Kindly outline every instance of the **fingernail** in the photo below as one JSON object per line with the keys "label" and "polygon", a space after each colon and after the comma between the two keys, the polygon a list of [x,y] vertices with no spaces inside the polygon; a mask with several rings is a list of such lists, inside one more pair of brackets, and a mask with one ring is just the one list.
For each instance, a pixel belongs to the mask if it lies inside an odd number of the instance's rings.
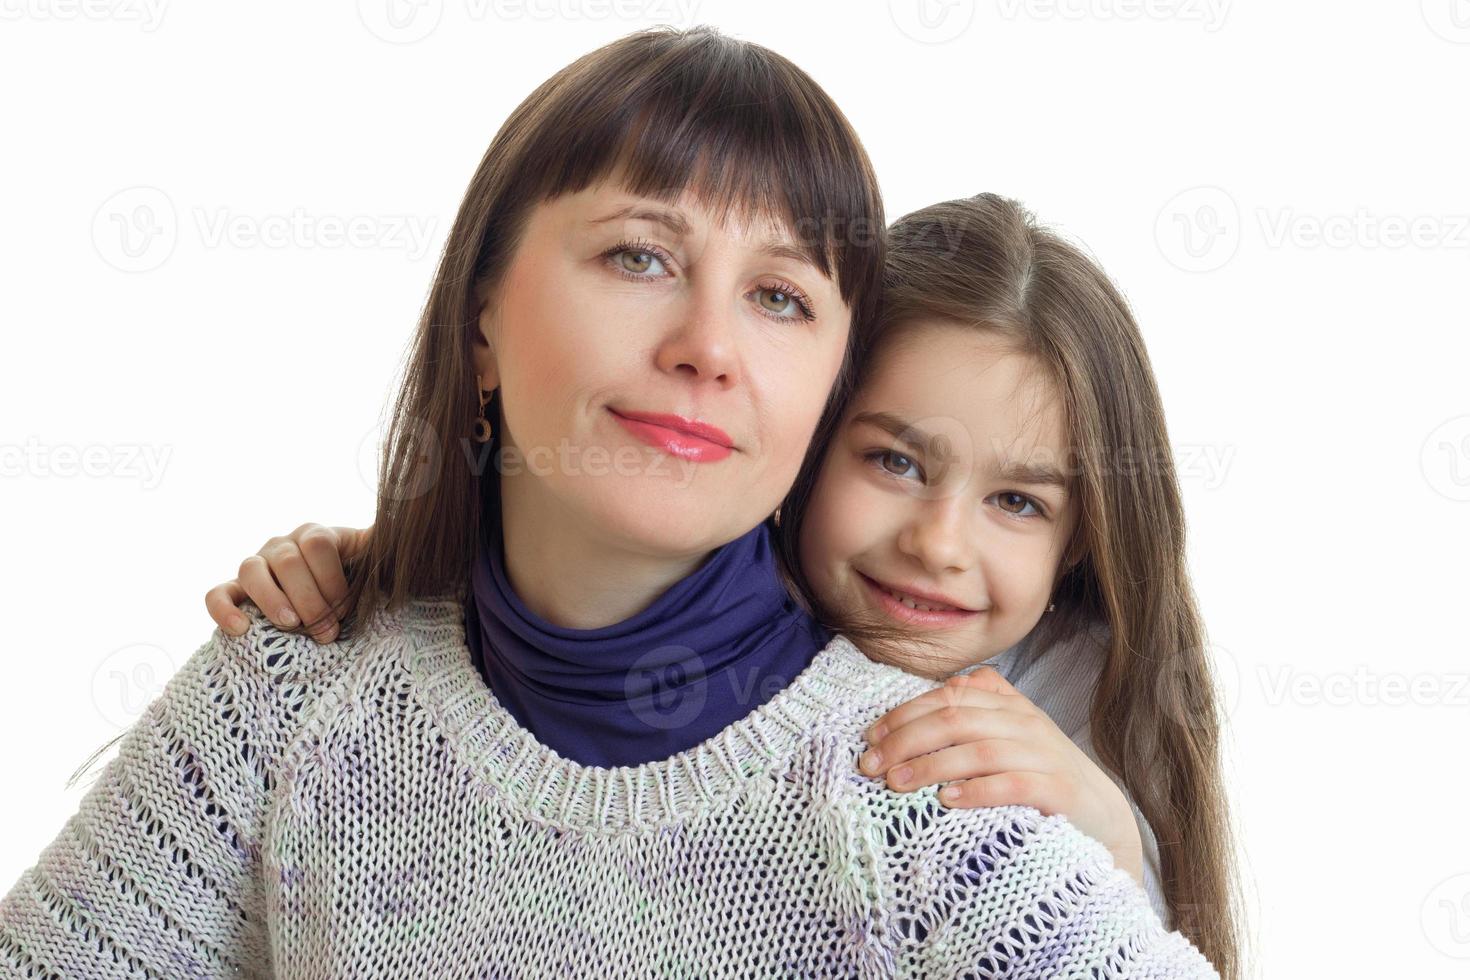
{"label": "fingernail", "polygon": [[903,766],[894,771],[889,775],[895,784],[902,784],[907,783],[912,775],[912,768],[908,766]]}
{"label": "fingernail", "polygon": [[882,759],[881,753],[876,750],[870,750],[863,755],[862,760],[862,767],[870,772],[878,770],[881,765]]}
{"label": "fingernail", "polygon": [[886,734],[888,729],[886,724],[881,724],[872,730],[870,737],[873,742],[876,742],[882,739]]}
{"label": "fingernail", "polygon": [[953,801],[958,799],[960,795],[960,790],[958,786],[950,786],[941,791],[941,798],[947,801]]}
{"label": "fingernail", "polygon": [[295,627],[299,622],[293,610],[289,608],[284,608],[278,613],[278,618],[283,626],[289,627]]}
{"label": "fingernail", "polygon": [[249,620],[244,617],[234,617],[232,621],[232,629],[238,634],[244,634],[249,628]]}

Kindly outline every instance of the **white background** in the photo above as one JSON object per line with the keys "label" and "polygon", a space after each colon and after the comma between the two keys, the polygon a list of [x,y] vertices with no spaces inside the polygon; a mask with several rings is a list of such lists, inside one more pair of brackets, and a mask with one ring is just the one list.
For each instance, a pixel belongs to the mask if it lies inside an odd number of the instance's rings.
{"label": "white background", "polygon": [[[0,888],[3,894],[73,812],[91,777],[68,791],[62,785],[93,749],[123,730],[212,631],[201,597],[268,538],[307,521],[363,525],[373,518],[370,472],[378,421],[462,192],[492,135],[514,105],[557,68],[611,38],[656,23],[708,23],[779,50],[813,75],[847,112],[875,160],[891,218],[931,202],[990,190],[1017,197],[1089,247],[1126,291],[1142,325],[1162,388],[1190,515],[1190,561],[1230,708],[1229,784],[1240,825],[1256,977],[1463,976],[1470,972],[1470,862],[1464,756],[1470,710],[1465,622],[1470,511],[1470,393],[1466,383],[1470,213],[1465,95],[1470,89],[1470,5],[1464,1],[1233,3],[1228,0],[956,0],[833,5],[695,0],[353,3],[170,4],[2,0],[0,298],[0,607],[9,635],[0,707],[6,798]],[[353,221],[362,237],[344,245],[328,226]]]}

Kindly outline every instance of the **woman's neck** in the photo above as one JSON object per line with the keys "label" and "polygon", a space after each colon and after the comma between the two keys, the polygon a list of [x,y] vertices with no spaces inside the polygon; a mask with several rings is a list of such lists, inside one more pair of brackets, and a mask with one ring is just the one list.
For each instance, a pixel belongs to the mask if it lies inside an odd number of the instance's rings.
{"label": "woman's neck", "polygon": [[647,608],[668,589],[700,568],[713,554],[712,549],[682,558],[634,552],[606,535],[605,529],[585,526],[560,509],[542,493],[534,493],[519,480],[501,478],[501,506],[506,575],[513,590],[530,610],[550,623],[570,629],[596,629],[622,622]]}

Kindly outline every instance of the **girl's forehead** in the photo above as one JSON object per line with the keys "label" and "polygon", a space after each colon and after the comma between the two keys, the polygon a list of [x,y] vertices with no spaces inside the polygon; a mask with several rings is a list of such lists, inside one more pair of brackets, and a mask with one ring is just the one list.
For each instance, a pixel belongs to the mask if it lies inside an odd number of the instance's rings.
{"label": "girl's forehead", "polygon": [[1002,338],[973,328],[959,326],[918,331],[878,351],[853,402],[848,425],[874,425],[895,435],[900,421],[923,438],[943,438],[953,445],[965,442],[982,455],[1002,455],[1033,450],[1061,450],[1066,436],[1062,406],[1050,378],[1035,358],[1017,351]]}

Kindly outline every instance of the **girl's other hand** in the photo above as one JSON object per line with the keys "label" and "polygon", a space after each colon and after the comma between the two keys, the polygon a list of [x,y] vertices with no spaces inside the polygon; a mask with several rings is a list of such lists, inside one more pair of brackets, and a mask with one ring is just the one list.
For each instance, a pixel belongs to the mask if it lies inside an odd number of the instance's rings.
{"label": "girl's other hand", "polygon": [[238,607],[247,597],[276,625],[290,630],[305,622],[311,627],[311,635],[320,643],[332,642],[338,633],[337,605],[348,593],[343,564],[363,551],[371,535],[372,527],[361,529],[306,523],[286,537],[274,537],[241,564],[236,578],[207,591],[205,601],[210,617],[230,635],[242,635],[250,625],[248,619]]}
{"label": "girl's other hand", "polygon": [[[955,779],[938,794],[945,805],[969,808],[1006,805],[1029,805],[1048,815],[1062,814],[1078,829],[1107,847],[1116,863],[1143,885],[1141,835],[1126,796],[1116,783],[1045,714],[988,665],[967,675],[952,675],[943,686],[926,692],[884,713],[868,732],[869,751],[860,758],[860,771],[869,776],[886,775],[890,788],[903,792]],[[874,751],[880,756],[876,766],[869,763]]]}

